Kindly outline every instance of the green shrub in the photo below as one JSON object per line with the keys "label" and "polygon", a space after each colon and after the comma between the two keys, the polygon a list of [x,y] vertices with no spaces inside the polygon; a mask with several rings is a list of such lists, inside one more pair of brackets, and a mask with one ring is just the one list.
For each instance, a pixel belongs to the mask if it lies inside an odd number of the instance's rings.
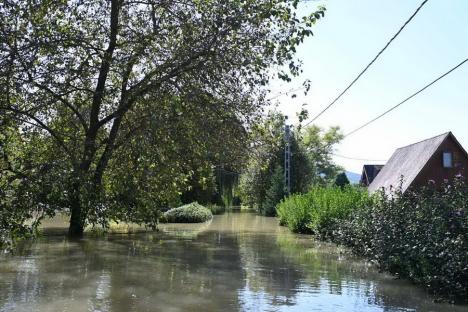
{"label": "green shrub", "polygon": [[211,210],[195,202],[187,204],[177,208],[171,209],[165,212],[163,216],[163,221],[171,223],[196,223],[205,222],[212,219],[213,215]]}
{"label": "green shrub", "polygon": [[311,204],[307,194],[302,195],[296,194],[288,197],[284,200],[279,203],[277,207],[277,214],[280,220],[280,224],[288,227],[292,231],[298,233],[310,233],[311,231],[307,226],[311,220],[311,215],[310,211]]}
{"label": "green shrub", "polygon": [[453,300],[468,299],[468,187],[464,182],[456,181],[451,186],[447,185],[443,191],[424,189],[417,192],[396,193],[389,196],[382,193],[372,206],[363,206],[338,226],[340,235],[336,241],[352,247],[354,251],[376,261],[382,269],[411,280],[427,287],[435,294]]}
{"label": "green shrub", "polygon": [[468,297],[468,185],[459,179],[450,184],[445,186],[443,190],[425,189],[417,191],[409,191],[404,194],[397,190],[392,194],[381,193],[370,198],[363,189],[346,187],[342,191],[338,188],[315,188],[305,195],[294,195],[287,198],[278,205],[277,209],[281,224],[286,225],[294,232],[313,233],[351,247],[353,251],[374,261],[381,269],[410,280],[426,287],[437,296],[454,301],[466,301]]}
{"label": "green shrub", "polygon": [[356,187],[347,186],[342,188],[338,187],[332,187],[328,188],[322,187],[316,187],[311,190],[307,194],[290,196],[281,202],[277,207],[277,213],[280,219],[280,223],[289,227],[292,231],[300,233],[311,233],[319,235],[323,237],[330,237],[334,236],[337,229],[336,225],[346,218],[352,212],[362,206],[368,205],[371,201],[366,190]]}

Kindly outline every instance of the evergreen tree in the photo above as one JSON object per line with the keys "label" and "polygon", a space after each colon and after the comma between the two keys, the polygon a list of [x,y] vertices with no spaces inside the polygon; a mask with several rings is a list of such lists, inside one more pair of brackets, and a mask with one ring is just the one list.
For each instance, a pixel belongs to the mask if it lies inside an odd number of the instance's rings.
{"label": "evergreen tree", "polygon": [[[267,203],[266,196],[271,187],[275,170],[278,166],[282,168],[284,161],[284,132],[285,116],[273,110],[264,120],[253,127],[251,133],[252,148],[249,157],[248,163],[239,180],[239,192],[241,196],[242,203],[256,209],[264,215],[266,210],[272,209],[271,204]],[[342,169],[334,163],[332,155],[334,147],[343,137],[338,126],[325,129],[312,125],[304,128],[299,124],[291,135],[290,139],[291,151],[291,193],[305,193],[313,186],[320,185],[324,186],[333,184],[336,176]]]}
{"label": "evergreen tree", "polygon": [[345,186],[350,184],[350,182],[347,177],[345,173],[343,172],[342,172],[337,175],[335,180],[334,185],[340,187],[340,188],[344,188]]}
{"label": "evergreen tree", "polygon": [[285,194],[285,190],[284,175],[282,167],[278,165],[275,168],[273,173],[271,177],[270,185],[266,193],[264,205],[260,208],[263,215],[270,216],[276,216],[276,205],[284,198]]}

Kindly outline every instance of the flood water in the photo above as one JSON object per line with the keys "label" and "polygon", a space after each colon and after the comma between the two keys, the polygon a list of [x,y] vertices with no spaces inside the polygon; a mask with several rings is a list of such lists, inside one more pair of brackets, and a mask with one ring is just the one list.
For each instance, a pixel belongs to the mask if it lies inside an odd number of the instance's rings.
{"label": "flood water", "polygon": [[292,234],[286,229],[278,226],[276,219],[263,217],[248,213],[227,213],[216,217],[209,223],[193,225],[163,225],[160,232],[128,235],[113,235],[97,238],[88,237],[78,241],[70,241],[62,236],[48,236],[24,246],[14,255],[0,255],[0,311],[250,311],[456,311],[468,311],[468,307],[433,303],[431,297],[409,283],[378,272],[366,262],[350,255],[342,248],[329,244],[313,241],[311,237]]}

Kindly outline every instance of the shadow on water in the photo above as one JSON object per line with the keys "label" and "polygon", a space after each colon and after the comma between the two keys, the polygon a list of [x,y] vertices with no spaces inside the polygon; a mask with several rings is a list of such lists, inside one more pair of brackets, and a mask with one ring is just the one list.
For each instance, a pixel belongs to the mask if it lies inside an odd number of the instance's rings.
{"label": "shadow on water", "polygon": [[0,259],[0,311],[467,311],[467,307],[436,304],[422,290],[407,283],[379,273],[367,263],[350,255],[343,249],[331,244],[316,242],[307,236],[295,235],[278,226],[276,219],[263,217],[248,213],[228,213],[214,217],[211,223],[193,225],[183,224],[170,224],[162,226],[160,232],[128,235],[110,235],[98,238],[89,237],[78,241],[70,241],[62,236],[46,236],[35,242],[23,245],[16,255],[3,255]]}

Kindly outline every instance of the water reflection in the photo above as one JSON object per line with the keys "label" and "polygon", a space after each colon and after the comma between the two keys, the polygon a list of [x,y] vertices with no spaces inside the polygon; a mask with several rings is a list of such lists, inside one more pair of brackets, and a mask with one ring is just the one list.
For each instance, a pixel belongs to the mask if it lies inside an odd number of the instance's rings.
{"label": "water reflection", "polygon": [[336,246],[312,241],[310,237],[290,234],[286,229],[277,226],[276,219],[241,213],[218,215],[210,224],[192,225],[165,225],[159,233],[127,235],[114,235],[101,239],[89,238],[78,241],[69,241],[61,237],[47,237],[33,244],[23,245],[17,256],[2,256],[0,264],[0,311],[466,311],[468,307],[433,304],[421,289],[378,272],[366,263],[352,257]]}

